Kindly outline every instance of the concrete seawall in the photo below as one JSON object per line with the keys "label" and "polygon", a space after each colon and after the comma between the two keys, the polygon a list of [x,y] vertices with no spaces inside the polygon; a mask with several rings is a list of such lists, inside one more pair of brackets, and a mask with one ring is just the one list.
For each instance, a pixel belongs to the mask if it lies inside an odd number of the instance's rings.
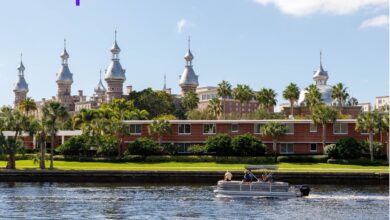
{"label": "concrete seawall", "polygon": [[[206,171],[56,171],[58,170],[51,171],[47,170],[43,171],[38,170],[30,171],[20,171],[0,170],[0,182],[107,182],[130,183],[143,183],[148,182],[159,183],[203,183],[214,184],[219,180],[223,178],[224,172]],[[294,184],[376,184],[389,185],[389,173],[313,173],[291,172],[280,172],[273,175],[275,181],[285,181]],[[241,180],[243,175],[242,172],[232,172],[234,179]]]}

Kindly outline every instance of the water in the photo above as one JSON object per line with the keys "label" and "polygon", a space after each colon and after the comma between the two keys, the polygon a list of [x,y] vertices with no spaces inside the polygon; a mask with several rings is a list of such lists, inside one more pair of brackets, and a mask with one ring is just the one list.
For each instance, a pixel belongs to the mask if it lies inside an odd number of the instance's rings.
{"label": "water", "polygon": [[114,184],[92,184],[46,183],[0,183],[0,219],[14,218],[29,219],[317,219],[373,219],[377,220],[384,219],[389,219],[389,199],[388,186],[349,186],[317,185],[311,186],[312,192],[308,198],[276,199],[265,198],[259,199],[243,199],[215,198],[212,192],[215,186],[197,185],[144,185]]}

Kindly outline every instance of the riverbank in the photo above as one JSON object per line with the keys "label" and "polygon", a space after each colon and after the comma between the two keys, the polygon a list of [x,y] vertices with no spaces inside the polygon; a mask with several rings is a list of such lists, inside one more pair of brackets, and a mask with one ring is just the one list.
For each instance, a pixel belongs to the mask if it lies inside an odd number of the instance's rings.
{"label": "riverbank", "polygon": [[[109,170],[81,171],[69,170],[65,171],[61,170],[0,170],[0,182],[104,182],[127,183],[143,183],[147,182],[154,183],[201,183],[216,184],[217,181],[223,178],[224,172],[218,171],[129,171]],[[273,174],[274,181],[285,181],[294,184],[352,184],[356,185],[363,184],[375,184],[388,185],[389,181],[389,173],[368,173],[314,172],[277,172]],[[240,180],[243,172],[233,171],[233,179]]]}
{"label": "riverbank", "polygon": [[[172,162],[150,163],[140,162],[136,163],[132,162],[86,162],[64,161],[55,161],[54,165],[57,170],[112,170],[135,171],[227,171],[225,170],[234,171],[238,171],[242,172],[246,164],[221,163],[211,162]],[[279,167],[278,172],[323,172],[362,173],[389,173],[389,166],[368,166],[362,165],[340,164],[316,163],[282,163],[273,164]],[[17,169],[24,170],[39,170],[38,164],[34,164],[33,160],[17,160],[16,165]],[[0,161],[0,167],[6,167],[6,162],[4,161]]]}

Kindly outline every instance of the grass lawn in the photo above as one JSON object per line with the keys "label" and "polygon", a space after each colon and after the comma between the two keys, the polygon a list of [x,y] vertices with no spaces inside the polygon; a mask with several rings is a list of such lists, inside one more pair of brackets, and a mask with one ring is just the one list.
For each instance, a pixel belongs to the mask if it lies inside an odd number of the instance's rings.
{"label": "grass lawn", "polygon": [[[149,170],[172,171],[227,171],[225,170],[234,171],[243,171],[245,164],[220,164],[213,162],[185,163],[172,162],[156,163],[121,163],[99,162],[78,162],[56,161],[54,163],[55,168],[59,170]],[[389,173],[389,166],[372,166],[352,165],[338,164],[316,163],[280,163],[276,165],[279,167],[279,172],[350,172]],[[38,164],[34,164],[32,160],[17,160],[16,165],[17,169],[38,169]],[[6,167],[6,161],[0,161],[0,167]],[[47,161],[46,166],[50,165]]]}

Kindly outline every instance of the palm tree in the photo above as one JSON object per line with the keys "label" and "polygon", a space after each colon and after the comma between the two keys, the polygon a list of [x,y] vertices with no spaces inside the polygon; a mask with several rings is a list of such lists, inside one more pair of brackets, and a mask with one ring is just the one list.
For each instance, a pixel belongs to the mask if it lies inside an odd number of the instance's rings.
{"label": "palm tree", "polygon": [[198,107],[199,99],[198,95],[194,92],[192,91],[188,91],[184,96],[181,101],[182,106],[188,111],[190,111],[196,109]]}
{"label": "palm tree", "polygon": [[212,98],[214,99],[209,100],[208,106],[207,107],[207,111],[210,112],[208,113],[214,117],[212,118],[214,118],[218,119],[221,114],[223,110],[223,108],[220,101],[217,97]]}
{"label": "palm tree", "polygon": [[149,125],[148,129],[150,134],[153,135],[157,135],[159,144],[161,147],[162,141],[162,139],[163,135],[170,134],[172,131],[171,126],[169,121],[165,120],[155,120]]}
{"label": "palm tree", "polygon": [[277,94],[273,89],[269,88],[270,89],[264,88],[262,89],[256,93],[256,98],[261,108],[265,109],[267,112],[268,114],[270,109],[271,108],[276,105],[277,101],[276,98]]}
{"label": "palm tree", "polygon": [[262,127],[262,135],[269,136],[273,137],[272,138],[273,144],[273,152],[275,159],[275,164],[277,161],[277,139],[281,136],[285,135],[287,133],[288,129],[286,125],[276,122],[269,122]]}
{"label": "palm tree", "polygon": [[218,96],[222,98],[223,100],[223,119],[226,119],[226,99],[232,96],[232,88],[231,84],[227,81],[223,80],[219,85],[218,83],[218,88],[217,90]]}
{"label": "palm tree", "polygon": [[332,123],[334,123],[336,121],[338,114],[336,110],[329,106],[323,105],[319,105],[314,108],[312,115],[312,120],[315,125],[321,125],[322,127],[322,146],[325,147],[326,139],[326,125]]}
{"label": "palm tree", "polygon": [[81,109],[77,114],[73,116],[72,120],[74,129],[79,128],[82,130],[83,134],[87,135],[91,135],[92,130],[92,124],[94,120],[100,118],[100,115],[98,111],[97,110],[89,109]]}
{"label": "palm tree", "polygon": [[313,84],[309,86],[305,89],[306,91],[305,102],[307,106],[308,106],[311,111],[313,111],[314,107],[318,105],[322,104],[322,100],[320,91],[319,90],[316,85]]}
{"label": "palm tree", "polygon": [[31,123],[31,129],[34,134],[36,138],[36,144],[40,149],[39,161],[40,165],[40,169],[45,169],[45,162],[46,146],[46,142],[48,133],[47,131],[47,127],[44,121],[42,120],[32,120]]}
{"label": "palm tree", "polygon": [[294,116],[294,103],[299,99],[299,95],[300,91],[299,88],[296,84],[292,83],[290,83],[283,92],[283,98],[289,101],[291,110],[291,115]]}
{"label": "palm tree", "polygon": [[48,101],[50,102],[46,102],[42,108],[43,115],[43,119],[50,135],[51,136],[50,157],[50,169],[53,169],[54,167],[53,163],[54,145],[55,136],[58,130],[58,126],[59,121],[61,121],[65,120],[68,116],[68,112],[66,108],[59,102],[55,101]]}
{"label": "palm tree", "polygon": [[380,115],[377,110],[372,112],[362,113],[358,116],[356,125],[355,129],[358,131],[363,132],[367,132],[369,135],[369,144],[370,158],[372,162],[374,160],[373,151],[373,146],[372,148],[373,142],[373,138],[374,134],[378,133],[381,125],[381,119]]}
{"label": "palm tree", "polygon": [[345,101],[346,101],[349,96],[349,95],[347,92],[347,87],[343,86],[345,85],[341,83],[338,83],[332,87],[332,92],[331,96],[333,100],[337,101],[337,104],[339,108],[339,112],[341,115],[342,111],[342,106]]}
{"label": "palm tree", "polygon": [[251,88],[247,85],[238,84],[236,88],[234,88],[232,94],[233,92],[234,99],[239,101],[240,103],[240,117],[242,117],[242,111],[243,103],[248,103],[253,97],[253,92]]}
{"label": "palm tree", "polygon": [[31,98],[27,97],[27,98],[21,101],[18,105],[18,109],[22,112],[23,112],[27,115],[29,115],[29,112],[32,111],[36,111],[37,109],[37,107],[35,101]]}
{"label": "palm tree", "polygon": [[16,167],[15,155],[18,147],[20,146],[19,138],[22,133],[28,131],[26,132],[32,133],[30,131],[31,127],[29,118],[25,115],[18,111],[16,111],[8,107],[3,107],[0,111],[2,115],[0,119],[0,129],[1,133],[6,130],[9,131],[14,131],[14,136],[5,140],[2,144],[6,151],[8,155],[8,160],[6,168],[9,169],[15,169]]}

